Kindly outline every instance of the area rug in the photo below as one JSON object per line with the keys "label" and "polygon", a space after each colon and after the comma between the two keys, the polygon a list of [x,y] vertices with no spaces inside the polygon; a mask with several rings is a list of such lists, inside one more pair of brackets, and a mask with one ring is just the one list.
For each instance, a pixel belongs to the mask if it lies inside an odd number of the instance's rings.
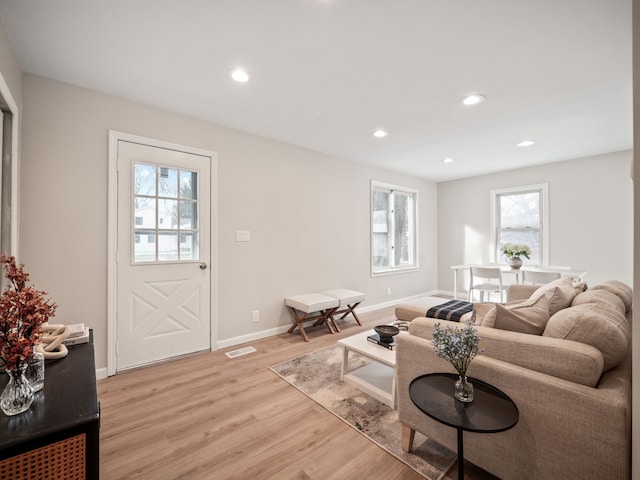
{"label": "area rug", "polygon": [[[343,356],[343,347],[335,345],[272,367],[271,370],[303,393],[429,480],[441,480],[456,459],[454,453],[416,431],[413,453],[406,453],[401,448],[401,425],[398,420],[397,410],[393,409],[350,385],[340,381],[340,373]],[[349,357],[350,371],[363,366],[371,361],[352,352]]]}

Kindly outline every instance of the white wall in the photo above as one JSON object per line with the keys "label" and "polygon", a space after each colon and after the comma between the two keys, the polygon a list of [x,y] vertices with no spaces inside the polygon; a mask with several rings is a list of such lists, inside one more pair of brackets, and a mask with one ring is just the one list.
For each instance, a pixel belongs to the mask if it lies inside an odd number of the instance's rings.
{"label": "white wall", "polygon": [[[449,267],[457,264],[490,262],[490,190],[542,183],[549,183],[550,229],[549,263],[587,270],[587,283],[594,284],[615,278],[632,286],[633,260],[633,185],[630,178],[631,150],[603,155],[549,164],[438,184],[438,286],[440,290],[453,291],[453,275]],[[459,278],[459,289],[465,287]]]}
{"label": "white wall", "polygon": [[[107,251],[107,138],[111,129],[218,152],[218,218],[214,220],[217,230],[219,264],[213,267],[218,276],[218,339],[232,343],[241,337],[292,323],[283,301],[285,296],[339,287],[351,288],[368,293],[364,307],[436,289],[436,184],[333,157],[272,140],[97,93],[33,75],[23,75],[23,121],[20,242],[22,259],[38,288],[47,290],[60,305],[56,319],[63,323],[84,322],[94,327],[98,368],[106,367]],[[417,272],[371,279],[369,266],[370,184],[372,179],[418,189],[419,194],[421,270]],[[235,230],[251,230],[251,243],[235,242]],[[251,311],[260,310],[260,323],[253,325]]]}

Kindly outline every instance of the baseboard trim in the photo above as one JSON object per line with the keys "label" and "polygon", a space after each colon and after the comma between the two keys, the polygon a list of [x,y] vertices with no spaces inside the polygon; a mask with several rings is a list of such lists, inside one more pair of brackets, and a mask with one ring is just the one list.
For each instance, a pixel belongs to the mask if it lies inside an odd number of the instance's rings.
{"label": "baseboard trim", "polygon": [[227,339],[216,341],[217,349],[222,349],[257,340],[281,334],[287,332],[291,325],[286,325],[270,329],[260,331]]}
{"label": "baseboard trim", "polygon": [[[452,291],[438,290],[434,293],[440,295],[444,295],[449,296],[453,298],[454,294],[454,292]],[[466,295],[463,296],[466,298]],[[460,295],[459,296],[460,298]]]}
{"label": "baseboard trim", "polygon": [[107,368],[97,368],[96,371],[96,378],[97,380],[104,379],[108,377],[107,370]]}

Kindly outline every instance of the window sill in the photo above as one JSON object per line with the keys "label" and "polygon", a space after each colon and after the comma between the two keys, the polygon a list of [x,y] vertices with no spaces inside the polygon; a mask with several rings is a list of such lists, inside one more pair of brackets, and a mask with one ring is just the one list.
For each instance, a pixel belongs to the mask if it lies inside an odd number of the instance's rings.
{"label": "window sill", "polygon": [[372,278],[399,274],[410,273],[414,272],[419,271],[419,266],[410,267],[399,269],[394,269],[372,272],[371,275]]}

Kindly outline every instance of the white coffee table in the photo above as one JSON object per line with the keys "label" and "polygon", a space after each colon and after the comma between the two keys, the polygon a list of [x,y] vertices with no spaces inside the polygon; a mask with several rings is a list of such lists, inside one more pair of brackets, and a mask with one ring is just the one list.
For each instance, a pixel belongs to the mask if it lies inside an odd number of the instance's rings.
{"label": "white coffee table", "polygon": [[[341,380],[352,385],[394,409],[396,404],[396,355],[395,350],[391,350],[371,342],[366,338],[377,333],[373,330],[362,333],[339,340],[338,343],[344,347],[344,354],[341,372]],[[349,352],[355,352],[373,361],[363,367],[349,371]],[[402,330],[400,334],[407,334]]]}

